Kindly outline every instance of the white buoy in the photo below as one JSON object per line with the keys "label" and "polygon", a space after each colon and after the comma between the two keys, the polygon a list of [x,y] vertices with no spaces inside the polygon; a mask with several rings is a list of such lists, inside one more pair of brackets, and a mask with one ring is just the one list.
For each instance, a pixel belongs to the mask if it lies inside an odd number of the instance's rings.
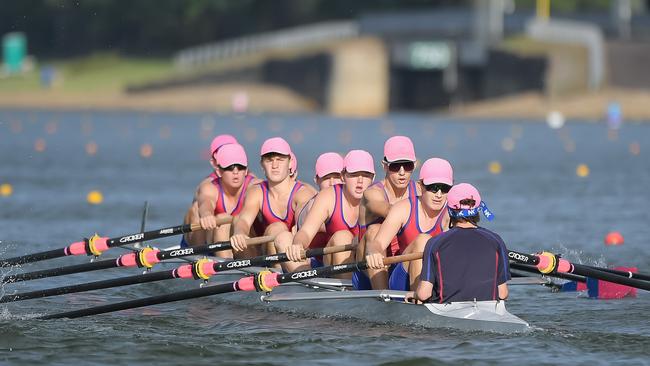
{"label": "white buoy", "polygon": [[565,118],[563,114],[561,112],[557,111],[552,111],[548,113],[547,118],[547,124],[550,128],[554,129],[558,129],[563,127],[565,123]]}

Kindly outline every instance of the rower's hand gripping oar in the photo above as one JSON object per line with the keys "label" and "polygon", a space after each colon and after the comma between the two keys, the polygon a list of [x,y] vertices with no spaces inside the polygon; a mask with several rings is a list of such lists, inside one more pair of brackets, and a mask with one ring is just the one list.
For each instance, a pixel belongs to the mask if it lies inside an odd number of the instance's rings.
{"label": "rower's hand gripping oar", "polygon": [[[243,278],[237,281],[178,292],[117,303],[73,311],[46,315],[38,318],[43,319],[75,318],[106,313],[183,300],[239,291],[263,291],[268,292],[281,284],[319,277],[325,277],[337,274],[367,269],[366,261],[361,262],[324,267],[281,274],[268,271],[262,271],[255,275]],[[410,253],[410,254],[384,258],[384,264],[388,265],[405,261],[416,260],[422,258],[422,253]],[[327,250],[327,248],[313,250]]]}
{"label": "rower's hand gripping oar", "polygon": [[605,269],[577,264],[568,261],[555,254],[548,252],[543,252],[536,254],[526,254],[509,250],[508,255],[509,259],[516,262],[533,265],[543,274],[567,273],[574,274],[610,282],[650,291],[650,281],[646,281],[617,274]]}
{"label": "rower's hand gripping oar", "polygon": [[[171,227],[145,232],[136,233],[113,238],[100,237],[96,235],[82,241],[73,243],[64,248],[30,254],[12,258],[0,259],[0,267],[34,262],[67,256],[76,255],[87,255],[98,256],[103,252],[113,247],[117,247],[138,242],[140,242],[197,231],[201,229],[200,224],[196,223]],[[221,225],[232,222],[232,217],[217,218],[217,224]]]}
{"label": "rower's hand gripping oar", "polygon": [[[156,264],[165,260],[184,257],[192,255],[202,254],[231,249],[230,241],[225,241],[206,245],[161,251],[162,250],[147,247],[135,252],[124,254],[117,258],[82,264],[36,271],[11,275],[2,278],[1,283],[12,283],[31,280],[99,270],[120,267],[137,267],[150,269]],[[276,236],[264,236],[247,239],[247,245],[257,245],[273,241]]]}

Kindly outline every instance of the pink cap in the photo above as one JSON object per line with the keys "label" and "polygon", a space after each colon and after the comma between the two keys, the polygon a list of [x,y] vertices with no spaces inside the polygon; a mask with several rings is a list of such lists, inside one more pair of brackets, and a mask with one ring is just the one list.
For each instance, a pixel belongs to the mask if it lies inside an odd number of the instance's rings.
{"label": "pink cap", "polygon": [[223,134],[215,137],[212,141],[210,146],[210,150],[211,154],[213,154],[222,146],[226,144],[237,144],[238,142],[234,136],[227,134]]}
{"label": "pink cap", "polygon": [[449,185],[453,185],[453,170],[451,164],[446,160],[438,158],[431,158],[426,160],[420,169],[419,177],[425,185],[436,183],[443,183]]}
{"label": "pink cap", "polygon": [[345,166],[343,158],[337,153],[331,152],[326,152],[328,153],[321,154],[318,158],[315,165],[316,177],[323,177],[329,174],[336,173],[341,173]]}
{"label": "pink cap", "polygon": [[297,163],[297,158],[293,152],[290,152],[290,174],[293,175],[297,173],[297,167],[298,161]]}
{"label": "pink cap", "polygon": [[344,157],[344,169],[348,172],[352,173],[361,171],[368,172],[375,174],[374,165],[374,161],[371,155],[367,151],[361,150],[352,150]]}
{"label": "pink cap", "polygon": [[248,166],[247,157],[244,149],[242,145],[236,144],[228,144],[224,145],[217,151],[216,156],[216,161],[219,166],[223,168],[230,166],[234,164],[239,164],[244,166]]}
{"label": "pink cap", "polygon": [[[481,202],[481,198],[479,192],[475,187],[470,184],[466,183],[461,183],[453,186],[450,190],[447,195],[447,207],[454,209],[473,209],[479,207]],[[460,202],[465,199],[471,199],[475,200],[475,204],[471,207],[467,205],[461,205]]]}
{"label": "pink cap", "polygon": [[393,136],[386,141],[384,147],[384,156],[387,162],[392,162],[399,161],[403,160],[416,162],[416,157],[414,147],[412,142],[409,137],[403,136]]}
{"label": "pink cap", "polygon": [[291,150],[290,146],[283,138],[279,137],[273,137],[275,138],[270,138],[265,141],[262,145],[260,155],[262,156],[266,154],[272,153],[276,153],[284,155],[291,155]]}

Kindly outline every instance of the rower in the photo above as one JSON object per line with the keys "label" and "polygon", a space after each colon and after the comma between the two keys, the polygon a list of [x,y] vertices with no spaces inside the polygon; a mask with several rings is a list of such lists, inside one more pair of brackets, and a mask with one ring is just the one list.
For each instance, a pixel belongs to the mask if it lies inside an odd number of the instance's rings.
{"label": "rower", "polygon": [[[391,205],[409,197],[419,195],[419,187],[411,180],[411,176],[416,167],[417,159],[412,141],[407,136],[393,136],[386,141],[384,147],[384,156],[381,163],[385,173],[384,178],[370,186],[365,192],[360,211],[360,241],[356,251],[357,258],[363,258],[366,253],[366,244],[374,239],[378,232],[381,224],[388,213]],[[366,273],[362,271],[356,271],[353,275],[353,284],[356,289],[371,289],[371,283]],[[398,251],[399,245],[395,236],[387,250],[387,255],[394,256]],[[386,282],[389,274],[384,270],[379,271],[382,271]]]}
{"label": "rower", "polygon": [[[338,153],[332,152],[328,152],[320,155],[317,159],[315,166],[315,175],[314,180],[320,192],[334,185],[343,184],[342,176],[344,165],[344,160]],[[294,234],[301,229],[314,202],[316,196],[314,196],[303,206],[297,209],[298,215],[297,214],[296,224],[292,229],[292,233]],[[323,223],[310,243],[309,248],[324,248],[329,240],[325,226]],[[310,266],[313,268],[323,266],[322,257],[312,257],[310,260]],[[291,242],[293,238],[289,238],[287,242]]]}
{"label": "rower", "polygon": [[[235,256],[248,257],[259,255],[254,248],[247,248],[246,241],[257,216],[261,212],[259,224],[255,231],[259,235],[274,235],[290,231],[295,223],[295,210],[306,203],[316,192],[314,188],[300,181],[293,181],[289,176],[291,148],[285,140],[276,136],[265,141],[261,148],[261,165],[266,176],[266,180],[250,188],[246,195],[243,208],[233,222],[233,234],[231,241]],[[275,248],[272,244],[267,249],[267,254],[275,254]]]}
{"label": "rower", "polygon": [[[212,172],[200,182],[195,191],[192,203],[187,212],[184,219],[184,224],[200,223],[199,206],[199,197],[201,189],[207,187],[214,185],[215,179],[219,178],[217,173],[218,165],[216,158],[216,154],[222,146],[229,144],[237,144],[238,142],[234,136],[226,134],[215,136],[210,145],[210,163],[212,167]],[[208,232],[204,230],[198,230],[182,235],[180,246],[185,247],[200,245],[204,245],[209,243]],[[209,201],[213,203],[217,201],[218,195],[211,197],[204,196],[203,199],[208,201],[201,202],[204,206]]]}
{"label": "rower", "polygon": [[[206,238],[208,243],[228,241],[230,237],[231,224],[216,225],[216,219],[226,216],[236,216],[241,211],[247,190],[255,179],[253,175],[248,174],[248,163],[246,154],[243,147],[238,144],[228,144],[221,147],[216,154],[217,167],[216,172],[218,177],[212,180],[211,184],[202,185],[199,190],[198,198],[198,208],[201,226],[206,232]],[[221,257],[232,258],[232,253],[229,249],[215,253]]]}
{"label": "rower", "polygon": [[422,260],[415,260],[396,264],[390,269],[388,279],[385,274],[383,259],[393,237],[397,236],[398,246],[396,255],[407,254],[415,252],[422,252],[429,239],[447,230],[449,225],[449,217],[446,213],[446,196],[453,184],[453,170],[451,164],[446,160],[438,158],[430,158],[422,165],[417,184],[421,186],[422,196],[412,196],[395,204],[391,207],[374,240],[367,242],[367,253],[368,273],[371,279],[373,290],[386,289],[406,291],[416,288],[422,268]]}
{"label": "rower", "polygon": [[482,212],[488,220],[493,220],[493,215],[481,199],[479,192],[473,185],[462,183],[452,187],[447,196],[447,207],[450,218],[450,230],[430,239],[425,248],[423,256],[423,268],[420,282],[416,291],[408,294],[404,300],[427,301],[441,303],[463,301],[503,300],[508,297],[508,288],[506,283],[510,278],[507,250],[501,237],[494,232],[478,226],[480,220],[479,213]]}
{"label": "rower", "polygon": [[[314,202],[300,230],[292,237],[289,232],[276,239],[276,247],[279,252],[285,251],[292,262],[284,262],[283,269],[288,272],[310,268],[310,261],[303,261],[300,257],[304,250],[313,246],[313,241],[322,225],[325,225],[327,239],[326,246],[332,246],[343,245],[358,242],[358,229],[359,208],[363,193],[372,182],[375,173],[373,158],[368,152],[361,150],[351,150],[344,159],[343,184],[336,184],[324,189],[316,195]],[[324,258],[324,265],[336,265],[353,262],[355,257],[353,252],[340,252]],[[350,278],[349,273],[346,277]]]}

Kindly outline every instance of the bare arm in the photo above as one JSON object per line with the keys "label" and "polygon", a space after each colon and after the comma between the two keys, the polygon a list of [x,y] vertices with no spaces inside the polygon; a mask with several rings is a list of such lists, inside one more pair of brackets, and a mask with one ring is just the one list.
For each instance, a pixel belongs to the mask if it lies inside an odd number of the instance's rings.
{"label": "bare arm", "polygon": [[397,203],[390,209],[389,213],[384,221],[381,225],[375,238],[367,243],[367,254],[366,259],[369,268],[376,269],[384,268],[383,260],[384,254],[392,239],[398,232],[408,217],[410,208],[409,201],[405,200]]}
{"label": "bare arm", "polygon": [[233,250],[237,252],[245,250],[247,248],[246,239],[248,239],[251,227],[256,217],[259,212],[262,198],[261,195],[261,187],[256,186],[247,191],[242,210],[238,216],[233,219],[233,234],[231,238],[231,243]]}
{"label": "bare arm", "polygon": [[301,228],[296,234],[293,240],[293,245],[300,245],[304,248],[307,248],[320,228],[323,223],[325,223],[330,216],[333,209],[333,205],[334,189],[331,187],[316,195],[314,202],[308,213],[304,223]]}
{"label": "bare arm", "polygon": [[386,200],[384,194],[380,188],[376,187],[368,189],[364,192],[362,203],[366,209],[366,215],[371,214],[380,217],[386,217],[390,209],[390,204]]}
{"label": "bare arm", "polygon": [[498,286],[498,293],[499,299],[504,300],[508,298],[509,293],[508,288],[506,283],[504,283]]}
{"label": "bare arm", "polygon": [[417,289],[415,293],[416,297],[416,300],[423,301],[427,300],[428,299],[432,296],[433,289],[433,285],[431,282],[425,281],[420,281],[418,285]]}
{"label": "bare arm", "polygon": [[202,218],[209,216],[213,216],[215,210],[217,198],[219,195],[219,188],[210,181],[205,181],[200,184],[197,193],[197,197],[199,216]]}
{"label": "bare arm", "polygon": [[252,225],[259,212],[262,198],[261,195],[262,190],[258,185],[250,188],[247,192],[242,209],[238,216],[233,220],[233,235],[248,235]]}
{"label": "bare arm", "polygon": [[399,231],[404,224],[408,217],[410,207],[409,202],[405,200],[397,203],[391,208],[383,223],[381,225],[375,238],[367,244],[367,248],[368,253],[384,253],[393,238]]}

